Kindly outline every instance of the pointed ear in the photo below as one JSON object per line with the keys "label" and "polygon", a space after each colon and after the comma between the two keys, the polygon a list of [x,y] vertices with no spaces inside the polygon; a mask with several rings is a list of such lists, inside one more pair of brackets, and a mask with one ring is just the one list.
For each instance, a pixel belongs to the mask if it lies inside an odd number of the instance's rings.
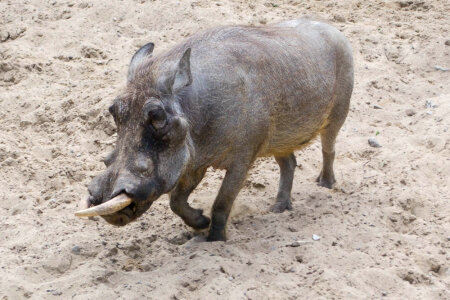
{"label": "pointed ear", "polygon": [[192,83],[192,79],[190,67],[190,60],[191,48],[188,48],[184,53],[178,64],[178,68],[177,68],[172,88],[173,93],[177,92],[186,86],[190,85]]}
{"label": "pointed ear", "polygon": [[190,60],[191,48],[188,48],[185,52],[173,71],[168,76],[164,76],[158,85],[158,89],[162,92],[169,95],[176,94],[182,89],[192,83],[192,77],[190,67]]}
{"label": "pointed ear", "polygon": [[133,80],[134,78],[137,67],[143,60],[144,59],[151,56],[154,48],[154,44],[152,43],[147,43],[147,44],[141,47],[133,56],[130,63],[128,71],[127,81],[129,82]]}

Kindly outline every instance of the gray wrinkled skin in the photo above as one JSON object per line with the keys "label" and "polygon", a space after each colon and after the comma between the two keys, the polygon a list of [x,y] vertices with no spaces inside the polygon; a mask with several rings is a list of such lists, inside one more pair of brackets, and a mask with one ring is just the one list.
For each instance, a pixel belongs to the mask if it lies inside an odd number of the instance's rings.
{"label": "gray wrinkled skin", "polygon": [[[306,146],[317,134],[322,138],[323,168],[317,180],[319,185],[331,188],[335,181],[333,169],[335,139],[347,115],[353,86],[353,64],[350,46],[343,34],[330,25],[306,19],[300,19],[263,27],[234,26],[217,28],[195,35],[162,55],[152,56],[153,44],[147,44],[134,55],[129,70],[126,91],[116,99],[110,110],[116,122],[118,133],[116,149],[104,162],[108,167],[104,173],[94,179],[89,187],[91,204],[96,205],[107,201],[119,193],[125,192],[134,200],[131,205],[114,214],[103,217],[112,224],[124,225],[140,216],[162,193],[170,193],[170,208],[184,220],[186,224],[196,229],[209,228],[208,241],[226,240],[225,227],[232,205],[254,160],[262,156],[274,156],[280,167],[281,174],[277,199],[271,210],[277,213],[292,209],[290,197],[296,161],[293,152]],[[188,197],[202,179],[209,165],[226,170],[226,175],[212,208],[211,220],[187,204]]]}

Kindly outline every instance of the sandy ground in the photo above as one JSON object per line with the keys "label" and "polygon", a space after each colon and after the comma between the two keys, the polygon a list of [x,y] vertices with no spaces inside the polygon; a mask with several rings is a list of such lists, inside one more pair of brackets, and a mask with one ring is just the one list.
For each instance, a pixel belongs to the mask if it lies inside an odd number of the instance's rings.
{"label": "sandy ground", "polygon": [[[450,2],[446,1],[272,1],[138,1],[88,1],[0,0],[0,7],[0,299],[263,299],[450,299],[450,73],[434,67],[450,68]],[[73,217],[80,199],[84,198],[88,182],[104,168],[101,159],[114,147],[114,125],[106,109],[124,85],[127,65],[134,51],[146,42],[155,41],[157,53],[164,51],[198,30],[224,24],[246,24],[261,25],[306,15],[315,15],[332,23],[347,35],[354,48],[356,79],[350,114],[338,138],[335,167],[339,188],[329,190],[316,186],[314,180],[320,171],[321,161],[320,143],[316,142],[306,150],[297,153],[298,166],[293,191],[294,211],[281,214],[268,213],[278,187],[278,168],[273,159],[258,160],[236,202],[228,228],[229,242],[201,243],[195,233],[170,211],[167,196],[163,197],[139,220],[123,228],[115,228],[98,219],[91,221]],[[209,211],[224,172],[211,170],[190,199],[193,205]],[[366,140],[374,136],[383,147],[371,148]],[[312,238],[313,233],[321,237],[316,242]],[[303,241],[293,248],[292,242]]]}

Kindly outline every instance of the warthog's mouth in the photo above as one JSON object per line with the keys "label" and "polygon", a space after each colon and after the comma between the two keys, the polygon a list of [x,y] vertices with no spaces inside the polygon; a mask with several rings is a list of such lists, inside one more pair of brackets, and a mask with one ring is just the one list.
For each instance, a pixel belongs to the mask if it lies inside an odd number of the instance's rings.
{"label": "warthog's mouth", "polygon": [[119,226],[123,226],[138,218],[141,215],[152,205],[152,201],[135,202],[129,195],[122,193],[108,201],[93,207],[89,200],[84,200],[81,207],[85,208],[74,213],[79,217],[85,217],[100,216],[104,218],[108,223]]}

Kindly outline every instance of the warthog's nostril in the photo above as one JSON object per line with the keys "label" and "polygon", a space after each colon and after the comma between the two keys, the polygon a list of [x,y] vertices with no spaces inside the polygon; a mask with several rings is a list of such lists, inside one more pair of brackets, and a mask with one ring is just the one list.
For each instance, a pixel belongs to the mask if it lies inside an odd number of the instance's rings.
{"label": "warthog's nostril", "polygon": [[114,190],[110,196],[110,198],[113,198],[121,194],[125,194],[129,196],[131,198],[133,198],[134,194],[134,188],[130,186],[127,187],[123,189],[118,188]]}
{"label": "warthog's nostril", "polygon": [[112,192],[110,196],[112,198],[122,193],[125,193],[132,198],[135,196],[137,188],[138,188],[139,184],[139,179],[128,172],[123,172],[117,179],[112,190]]}

